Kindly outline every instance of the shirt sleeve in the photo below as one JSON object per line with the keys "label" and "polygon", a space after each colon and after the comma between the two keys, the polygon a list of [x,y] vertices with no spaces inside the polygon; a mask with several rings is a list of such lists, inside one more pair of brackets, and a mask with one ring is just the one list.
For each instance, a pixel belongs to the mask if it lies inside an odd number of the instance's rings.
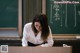
{"label": "shirt sleeve", "polygon": [[52,47],[54,43],[52,36],[52,33],[50,27],[49,28],[50,33],[48,38],[47,39],[47,43],[40,45],[42,47]]}
{"label": "shirt sleeve", "polygon": [[23,33],[22,44],[23,47],[28,46],[27,39],[27,29],[26,31],[27,28],[25,24],[23,31]]}

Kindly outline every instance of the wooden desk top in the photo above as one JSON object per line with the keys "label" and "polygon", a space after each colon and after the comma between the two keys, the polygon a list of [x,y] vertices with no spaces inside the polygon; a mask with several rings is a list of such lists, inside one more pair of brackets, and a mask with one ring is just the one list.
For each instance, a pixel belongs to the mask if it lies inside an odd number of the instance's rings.
{"label": "wooden desk top", "polygon": [[[16,46],[12,47],[14,46],[9,46],[8,49],[8,53],[72,53],[72,47],[21,47],[19,46],[20,47]],[[1,53],[1,52],[0,51],[0,53]]]}

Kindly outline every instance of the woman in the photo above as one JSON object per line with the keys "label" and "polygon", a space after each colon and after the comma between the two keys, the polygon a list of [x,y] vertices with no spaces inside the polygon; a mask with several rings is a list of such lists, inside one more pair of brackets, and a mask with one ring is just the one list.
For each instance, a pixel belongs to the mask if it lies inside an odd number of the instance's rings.
{"label": "woman", "polygon": [[34,18],[32,23],[29,23],[25,24],[23,32],[22,45],[23,47],[30,46],[43,47],[48,47],[53,46],[53,41],[54,43],[52,36],[50,27],[48,25],[47,16],[44,14],[38,14],[40,15],[36,15]]}

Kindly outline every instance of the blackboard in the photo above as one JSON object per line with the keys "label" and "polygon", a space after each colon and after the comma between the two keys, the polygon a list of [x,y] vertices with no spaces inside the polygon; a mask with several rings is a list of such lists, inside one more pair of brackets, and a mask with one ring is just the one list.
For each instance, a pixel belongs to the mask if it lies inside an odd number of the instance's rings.
{"label": "blackboard", "polygon": [[9,27],[7,28],[13,27],[17,27],[18,25],[18,0],[0,0],[0,28],[6,28]]}
{"label": "blackboard", "polygon": [[52,30],[52,33],[55,34],[80,34],[80,0],[46,0],[46,12],[48,19],[49,24]]}

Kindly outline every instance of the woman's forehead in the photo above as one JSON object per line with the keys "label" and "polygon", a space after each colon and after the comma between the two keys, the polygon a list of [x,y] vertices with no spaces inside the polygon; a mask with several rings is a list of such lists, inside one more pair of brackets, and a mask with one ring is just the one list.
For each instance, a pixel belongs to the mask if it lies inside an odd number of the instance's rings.
{"label": "woman's forehead", "polygon": [[40,22],[35,22],[35,25],[40,25]]}

